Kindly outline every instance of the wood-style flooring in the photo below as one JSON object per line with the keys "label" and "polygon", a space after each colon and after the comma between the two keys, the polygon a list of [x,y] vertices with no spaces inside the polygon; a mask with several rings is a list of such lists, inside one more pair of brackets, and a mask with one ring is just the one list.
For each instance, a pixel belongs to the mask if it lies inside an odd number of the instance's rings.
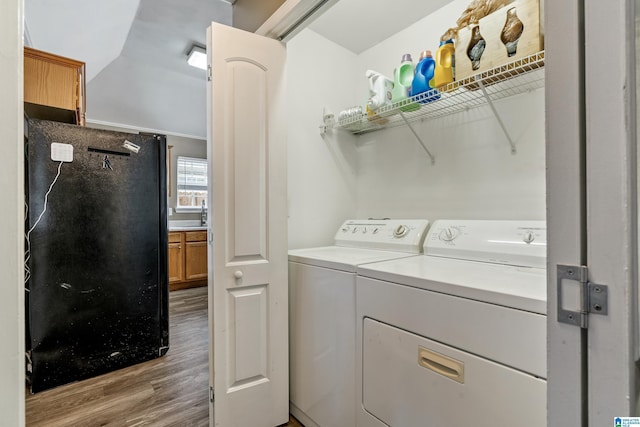
{"label": "wood-style flooring", "polygon": [[[80,426],[84,427],[101,426],[208,426],[208,334],[207,311],[207,287],[170,292],[170,351],[163,357],[87,380],[63,386],[33,395],[27,392],[26,407],[26,426],[31,427],[43,426],[52,427]],[[296,420],[292,418],[287,426],[302,427]]]}

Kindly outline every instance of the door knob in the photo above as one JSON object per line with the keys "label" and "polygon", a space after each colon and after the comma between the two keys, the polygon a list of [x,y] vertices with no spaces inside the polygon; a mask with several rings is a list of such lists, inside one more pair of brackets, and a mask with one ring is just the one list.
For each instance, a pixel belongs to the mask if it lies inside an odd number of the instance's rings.
{"label": "door knob", "polygon": [[234,276],[236,279],[240,279],[244,276],[243,275],[242,271],[235,271]]}

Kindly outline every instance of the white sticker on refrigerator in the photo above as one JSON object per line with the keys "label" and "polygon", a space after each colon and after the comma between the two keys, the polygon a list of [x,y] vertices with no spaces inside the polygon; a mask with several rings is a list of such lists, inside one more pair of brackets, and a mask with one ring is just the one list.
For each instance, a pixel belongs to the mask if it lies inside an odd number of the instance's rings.
{"label": "white sticker on refrigerator", "polygon": [[138,153],[140,149],[140,146],[131,142],[127,140],[125,140],[123,144],[123,147],[135,153]]}
{"label": "white sticker on refrigerator", "polygon": [[73,162],[73,145],[69,144],[57,143],[51,143],[51,159],[54,161],[69,162]]}

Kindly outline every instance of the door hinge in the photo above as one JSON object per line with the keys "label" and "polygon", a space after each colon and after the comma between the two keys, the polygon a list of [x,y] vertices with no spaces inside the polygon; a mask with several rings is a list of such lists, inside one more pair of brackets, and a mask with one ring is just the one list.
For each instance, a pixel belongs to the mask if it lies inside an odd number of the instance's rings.
{"label": "door hinge", "polygon": [[215,398],[214,388],[215,387],[211,386],[209,388],[209,400],[212,404],[213,403]]}
{"label": "door hinge", "polygon": [[[599,284],[591,283],[588,279],[588,267],[584,266],[559,265],[557,267],[557,313],[559,322],[574,325],[583,328],[588,328],[588,314],[608,315],[608,286]],[[569,280],[579,282],[580,302],[580,307],[579,311],[566,310],[563,305],[563,282]]]}
{"label": "door hinge", "polygon": [[207,81],[212,81],[212,68],[211,64],[208,64],[207,67]]}

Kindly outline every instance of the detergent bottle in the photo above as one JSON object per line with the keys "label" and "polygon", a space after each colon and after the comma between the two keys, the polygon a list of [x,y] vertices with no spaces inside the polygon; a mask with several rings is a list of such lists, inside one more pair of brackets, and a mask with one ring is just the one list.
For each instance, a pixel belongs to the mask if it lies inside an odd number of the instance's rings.
{"label": "detergent bottle", "polygon": [[[394,72],[394,86],[392,92],[392,101],[394,104],[404,101],[411,96],[411,87],[415,72],[415,68],[410,54],[405,54],[402,58],[401,64]],[[400,109],[403,111],[413,111],[419,109],[420,105],[417,103],[408,101],[400,104]]]}
{"label": "detergent bottle", "polygon": [[440,42],[440,46],[436,54],[436,58],[435,60],[436,64],[434,76],[433,87],[438,88],[454,81],[455,75],[455,49],[453,40],[450,39]]}
{"label": "detergent bottle", "polygon": [[372,70],[367,70],[365,74],[369,81],[369,92],[370,96],[366,106],[367,119],[375,122],[379,124],[383,124],[387,122],[387,119],[383,119],[384,115],[391,115],[389,114],[379,113],[379,108],[392,104],[392,99],[393,81],[380,73]]}
{"label": "detergent bottle", "polygon": [[436,63],[431,54],[431,50],[426,50],[421,53],[419,62],[415,69],[415,75],[412,83],[411,94],[414,96],[427,92],[429,92],[423,96],[417,98],[418,102],[425,103],[433,101],[440,98],[440,96],[431,84],[434,76],[434,70],[436,66]]}
{"label": "detergent bottle", "polygon": [[369,89],[370,97],[367,102],[367,109],[375,112],[381,107],[392,103],[392,92],[394,84],[392,80],[377,72],[372,70],[367,70],[365,75],[369,81]]}

